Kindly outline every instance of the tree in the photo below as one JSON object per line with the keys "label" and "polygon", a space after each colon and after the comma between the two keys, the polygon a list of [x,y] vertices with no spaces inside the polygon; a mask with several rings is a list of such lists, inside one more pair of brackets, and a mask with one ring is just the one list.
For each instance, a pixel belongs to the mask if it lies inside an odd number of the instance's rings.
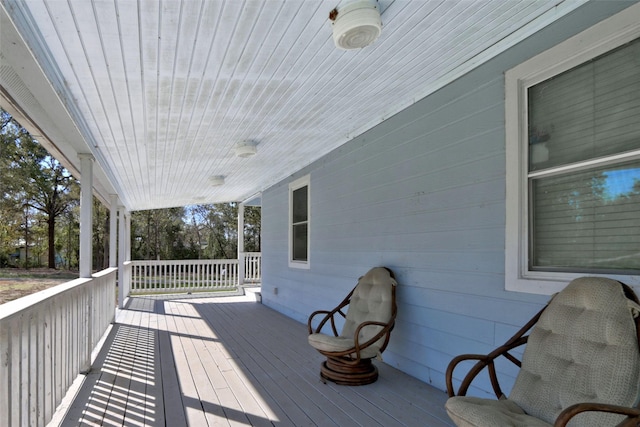
{"label": "tree", "polygon": [[[174,208],[166,210],[154,210],[133,212],[131,219],[132,236],[132,259],[236,259],[238,243],[237,224],[238,207],[236,203],[226,203],[224,204],[215,204],[195,205],[184,208]],[[260,251],[260,207],[246,207],[245,212],[245,250],[251,252]]]}
{"label": "tree", "polygon": [[0,171],[0,190],[2,194],[0,201],[0,267],[7,266],[11,255],[15,251],[21,236],[20,229],[22,222],[22,207],[13,196],[16,189],[20,186],[15,175],[16,171],[12,166],[15,156],[15,149],[14,138],[15,140],[14,125],[11,116],[3,110],[0,109]]}
{"label": "tree", "polygon": [[235,259],[237,256],[237,215],[238,211],[236,203],[225,203],[227,204],[201,205],[197,208],[201,211],[200,215],[204,229],[208,244],[206,250],[207,258],[220,259]]}
{"label": "tree", "polygon": [[48,268],[55,268],[55,231],[56,219],[66,211],[70,204],[69,192],[73,179],[66,169],[41,146],[24,131],[21,136],[18,149],[19,157],[18,162],[25,178],[24,196],[26,205],[43,213],[46,219],[48,232]]}
{"label": "tree", "polygon": [[132,259],[159,259],[181,259],[190,258],[198,254],[190,252],[184,242],[184,207],[132,212],[131,219]]}
{"label": "tree", "polygon": [[[26,249],[35,255],[44,254],[45,240],[48,245],[48,266],[54,268],[59,261],[68,269],[77,268],[79,256],[79,208],[80,186],[65,168],[4,111],[0,109],[0,187],[3,196],[0,202],[0,266],[6,265],[18,246],[24,244]],[[226,203],[133,212],[131,218],[132,259],[236,259],[238,244],[237,216],[238,210],[237,203]],[[94,200],[93,219],[93,269],[103,269],[108,265],[109,213],[107,208]],[[243,231],[246,252],[260,251],[260,207],[245,207],[245,227]]]}
{"label": "tree", "polygon": [[253,206],[247,206],[245,209],[245,222],[244,220],[245,227],[244,231],[245,245],[245,251],[250,252],[261,252],[261,244],[260,240],[261,234],[261,207]]}
{"label": "tree", "polygon": [[55,159],[21,126],[10,117],[4,110],[0,110],[0,118],[2,150],[1,154],[3,170],[2,174],[3,198],[3,209],[4,215],[9,215],[13,211],[20,209],[23,214],[23,233],[27,250],[30,243],[29,229],[35,217],[33,210],[41,212],[47,225],[48,257],[48,264],[49,268],[55,268],[55,231],[56,219],[66,211],[72,201],[69,195],[70,187],[75,181],[67,170]]}
{"label": "tree", "polygon": [[60,222],[57,228],[56,245],[56,249],[60,255],[62,264],[67,270],[76,270],[79,266],[79,199],[74,199],[74,202],[65,213],[59,218]]}
{"label": "tree", "polygon": [[109,263],[109,233],[110,227],[109,212],[107,207],[94,198],[93,201],[93,239],[92,248],[93,258],[92,262],[93,268],[99,271],[108,267]]}

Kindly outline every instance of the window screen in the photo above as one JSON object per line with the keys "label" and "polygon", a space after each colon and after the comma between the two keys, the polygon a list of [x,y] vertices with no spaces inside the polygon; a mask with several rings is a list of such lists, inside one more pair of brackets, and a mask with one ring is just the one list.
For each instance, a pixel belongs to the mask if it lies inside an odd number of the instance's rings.
{"label": "window screen", "polygon": [[640,147],[640,38],[617,49],[528,89],[529,179],[530,239],[529,263],[532,270],[558,271],[622,272],[640,269],[640,161],[638,154]]}

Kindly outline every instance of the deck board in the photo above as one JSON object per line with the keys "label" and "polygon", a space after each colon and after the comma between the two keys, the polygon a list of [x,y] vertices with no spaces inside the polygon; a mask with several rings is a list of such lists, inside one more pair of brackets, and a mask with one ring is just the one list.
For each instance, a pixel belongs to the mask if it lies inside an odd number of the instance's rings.
{"label": "deck board", "polygon": [[380,380],[367,386],[349,387],[321,382],[318,368],[323,358],[307,344],[306,326],[260,304],[241,297],[174,299],[155,297],[138,297],[129,300],[127,308],[119,313],[118,319],[76,397],[60,425],[195,426],[221,425],[226,426],[410,426],[421,425],[437,427],[451,426],[443,407],[446,397],[444,393],[383,363],[375,362],[380,371]]}

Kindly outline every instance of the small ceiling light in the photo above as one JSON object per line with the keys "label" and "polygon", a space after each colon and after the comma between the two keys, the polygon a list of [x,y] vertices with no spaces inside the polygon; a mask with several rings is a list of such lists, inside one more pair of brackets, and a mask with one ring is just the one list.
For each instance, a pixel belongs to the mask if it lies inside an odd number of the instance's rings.
{"label": "small ceiling light", "polygon": [[225,181],[225,177],[221,175],[217,175],[215,176],[211,176],[209,179],[210,184],[213,186],[218,186],[223,185]]}
{"label": "small ceiling light", "polygon": [[248,140],[237,143],[235,147],[235,153],[237,157],[246,158],[255,155],[257,152],[257,144],[255,141]]}
{"label": "small ceiling light", "polygon": [[332,22],[334,42],[337,48],[346,50],[363,48],[374,42],[379,36],[381,32],[382,26],[377,0],[354,0],[342,7],[331,11],[329,17]]}

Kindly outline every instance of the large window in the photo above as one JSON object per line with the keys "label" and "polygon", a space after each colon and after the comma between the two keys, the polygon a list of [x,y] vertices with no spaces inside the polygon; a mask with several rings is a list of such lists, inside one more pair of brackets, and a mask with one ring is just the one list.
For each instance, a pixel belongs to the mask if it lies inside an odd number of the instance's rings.
{"label": "large window", "polygon": [[308,175],[293,182],[289,186],[289,266],[296,268],[309,268],[309,227],[310,223],[309,204],[310,197],[309,186],[309,177]]}
{"label": "large window", "polygon": [[[607,22],[507,72],[507,223],[506,288],[515,290],[546,293],[555,291],[573,277],[587,274],[613,276],[633,285],[640,272],[640,25],[617,25],[620,15]],[[638,16],[640,10],[636,7],[622,13]]]}

